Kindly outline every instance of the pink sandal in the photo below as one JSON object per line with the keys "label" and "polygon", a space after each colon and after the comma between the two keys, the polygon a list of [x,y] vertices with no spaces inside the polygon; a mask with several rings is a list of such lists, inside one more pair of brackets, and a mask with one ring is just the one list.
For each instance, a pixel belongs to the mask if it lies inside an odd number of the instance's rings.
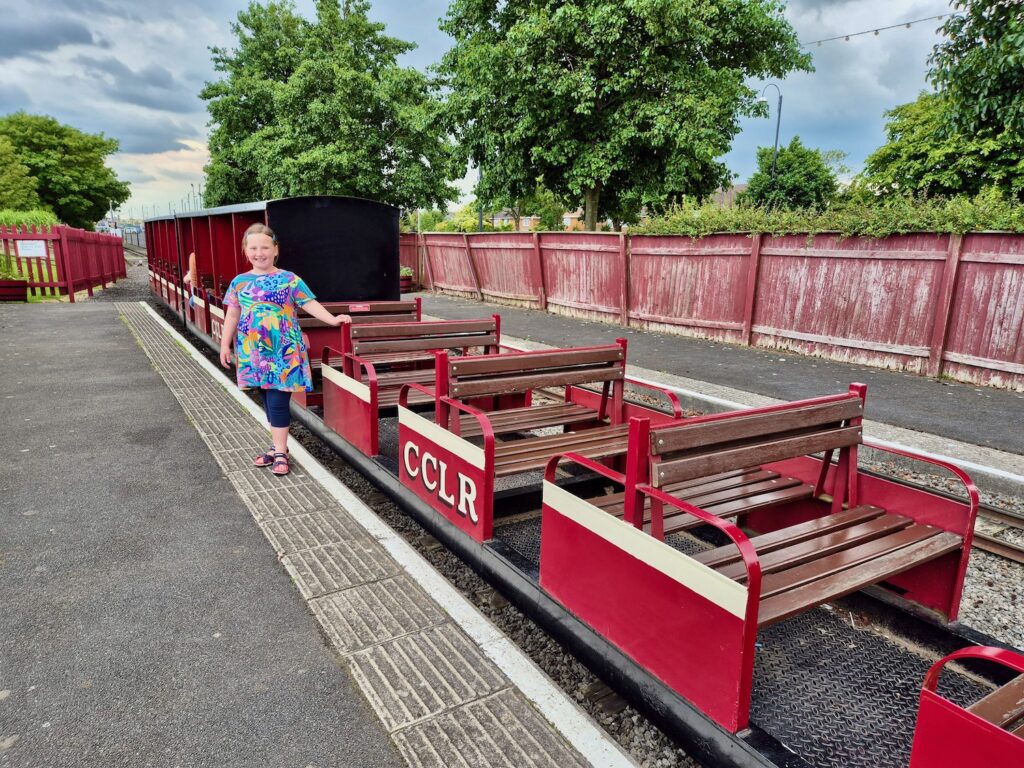
{"label": "pink sandal", "polygon": [[289,458],[287,453],[279,452],[274,452],[272,456],[272,466],[271,470],[273,474],[281,476],[289,474],[290,470]]}
{"label": "pink sandal", "polygon": [[272,448],[266,452],[255,457],[252,462],[253,466],[260,467],[267,467],[272,466],[274,459],[274,449]]}

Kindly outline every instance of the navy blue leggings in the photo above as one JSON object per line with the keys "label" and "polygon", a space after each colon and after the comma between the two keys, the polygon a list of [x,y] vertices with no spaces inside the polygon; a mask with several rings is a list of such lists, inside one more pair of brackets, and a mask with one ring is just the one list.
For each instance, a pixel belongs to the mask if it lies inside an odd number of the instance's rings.
{"label": "navy blue leggings", "polygon": [[273,389],[262,389],[263,403],[268,420],[271,427],[290,427],[290,411],[289,406],[292,392]]}

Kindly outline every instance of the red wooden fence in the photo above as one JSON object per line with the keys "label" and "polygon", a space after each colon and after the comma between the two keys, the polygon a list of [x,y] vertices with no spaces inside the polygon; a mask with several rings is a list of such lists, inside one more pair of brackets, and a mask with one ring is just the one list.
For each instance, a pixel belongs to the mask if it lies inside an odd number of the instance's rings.
{"label": "red wooden fence", "polygon": [[30,296],[66,295],[74,303],[76,292],[84,290],[91,296],[95,287],[104,287],[127,275],[122,241],[119,237],[62,226],[48,227],[0,227],[0,239],[4,261],[27,279]]}
{"label": "red wooden fence", "polygon": [[841,360],[1024,390],[1024,235],[977,233],[964,236],[924,233],[878,239],[796,235],[718,234],[702,238],[604,233],[437,233],[402,235],[402,264],[414,267],[418,281],[438,291],[614,323],[762,347],[781,348]]}

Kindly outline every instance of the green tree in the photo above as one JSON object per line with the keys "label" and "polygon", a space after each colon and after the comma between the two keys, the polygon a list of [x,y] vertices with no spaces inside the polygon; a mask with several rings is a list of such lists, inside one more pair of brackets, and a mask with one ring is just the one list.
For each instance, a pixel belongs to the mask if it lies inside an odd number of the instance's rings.
{"label": "green tree", "polygon": [[749,77],[780,77],[795,69],[810,69],[810,56],[800,52],[795,35],[775,0],[572,0],[525,0],[513,3],[494,0],[453,0],[441,27],[456,40],[438,68],[450,90],[447,112],[452,130],[468,155],[484,172],[478,193],[486,200],[524,197],[533,190],[537,178],[561,199],[584,203],[587,228],[594,229],[600,214],[623,220],[635,219],[642,205],[659,206],[679,194],[708,195],[729,176],[719,157],[729,149],[741,115],[760,114],[755,92],[744,83]]}
{"label": "green tree", "polygon": [[30,115],[24,112],[17,112],[0,119],[0,134],[13,145],[18,160],[37,181],[37,193],[42,205],[54,212],[61,221],[71,226],[91,229],[108,209],[108,200],[118,205],[129,198],[129,184],[119,180],[111,169],[105,165],[105,158],[118,150],[118,142],[101,134],[87,134],[47,116]]}
{"label": "green tree", "polygon": [[946,132],[968,135],[987,129],[994,137],[1006,130],[1016,134],[1024,134],[1024,18],[1020,3],[1010,0],[954,0],[953,5],[961,14],[948,17],[942,28],[945,40],[935,46],[929,60],[929,78],[938,91],[946,100]]}
{"label": "green tree", "polygon": [[916,101],[899,106],[887,112],[886,143],[867,158],[860,179],[872,191],[881,195],[904,194],[920,194],[930,196],[976,195],[985,188],[996,187],[1009,196],[1019,198],[1024,192],[1024,139],[1015,132],[982,128],[972,133],[947,133],[948,101],[938,94],[922,93]]}
{"label": "green tree", "polygon": [[774,147],[760,147],[757,151],[758,170],[751,177],[741,199],[769,208],[821,208],[832,199],[837,189],[836,171],[833,167],[846,155],[833,151],[823,152],[803,145],[798,136],[794,136],[788,145],[779,148],[772,174]]}
{"label": "green tree", "polygon": [[37,192],[37,180],[30,175],[29,168],[19,161],[13,145],[6,137],[0,137],[0,210],[18,210],[25,211],[38,208],[41,204]]}
{"label": "green tree", "polygon": [[[343,194],[383,200],[405,208],[442,205],[458,196],[451,182],[465,171],[453,142],[442,132],[436,88],[421,72],[397,66],[397,57],[415,46],[384,34],[384,26],[367,19],[368,0],[317,0],[314,24],[298,19],[291,4],[250,5],[233,28],[240,41],[235,52],[215,51],[215,66],[228,77],[203,89],[215,127],[208,170],[208,204],[307,194]],[[280,63],[267,58],[267,48],[284,50]]]}
{"label": "green tree", "polygon": [[259,178],[266,135],[275,128],[276,103],[287,82],[301,62],[309,23],[296,14],[291,1],[260,4],[254,2],[239,13],[231,28],[238,41],[235,50],[216,47],[211,49],[214,69],[224,75],[222,79],[205,85],[199,96],[206,101],[212,129],[208,143],[211,159],[205,169],[204,205],[212,206],[266,199]]}

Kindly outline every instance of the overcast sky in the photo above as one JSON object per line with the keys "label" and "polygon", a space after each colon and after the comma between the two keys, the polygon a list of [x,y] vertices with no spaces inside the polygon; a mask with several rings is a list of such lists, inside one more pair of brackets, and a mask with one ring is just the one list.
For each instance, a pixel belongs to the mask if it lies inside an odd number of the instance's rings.
{"label": "overcast sky", "polygon": [[[168,212],[168,203],[180,208],[192,185],[200,186],[206,159],[206,107],[197,95],[204,82],[214,77],[208,47],[234,44],[229,26],[246,0],[174,0],[51,0],[44,5],[0,0],[4,28],[0,56],[0,115],[19,110],[50,115],[77,128],[119,139],[121,150],[110,161],[120,177],[132,183],[132,196],[121,212]],[[868,155],[883,142],[884,110],[914,99],[926,87],[926,62],[941,22],[933,21],[810,47],[816,72],[793,75],[777,83],[783,94],[780,145],[798,134],[807,146],[848,152],[847,164],[855,173]],[[945,0],[898,2],[887,0],[801,0],[787,4],[786,15],[803,42],[864,31],[949,12]],[[418,49],[402,58],[405,65],[423,68],[439,60],[451,40],[436,28],[448,0],[374,0],[370,16],[385,23],[389,34],[418,44]],[[726,162],[741,183],[753,172],[756,147],[771,145],[774,137],[776,93],[770,88],[771,118],[745,121]],[[313,17],[312,0],[298,0],[297,7],[306,17]]]}

